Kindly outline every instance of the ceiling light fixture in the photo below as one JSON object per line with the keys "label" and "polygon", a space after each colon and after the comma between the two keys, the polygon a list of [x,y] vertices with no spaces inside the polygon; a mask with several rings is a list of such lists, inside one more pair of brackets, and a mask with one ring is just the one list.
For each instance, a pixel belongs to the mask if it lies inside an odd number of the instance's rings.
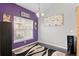
{"label": "ceiling light fixture", "polygon": [[44,16],[44,12],[43,14],[41,11],[40,3],[38,3],[38,12],[36,14],[38,18],[42,16]]}

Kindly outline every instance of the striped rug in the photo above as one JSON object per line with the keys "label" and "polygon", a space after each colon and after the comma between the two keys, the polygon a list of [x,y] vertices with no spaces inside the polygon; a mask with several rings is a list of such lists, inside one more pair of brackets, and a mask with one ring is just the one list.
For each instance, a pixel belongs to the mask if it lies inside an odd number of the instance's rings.
{"label": "striped rug", "polygon": [[62,52],[51,49],[48,48],[39,44],[40,43],[36,43],[31,45],[30,45],[20,49],[13,51],[13,53],[17,56],[65,56],[66,54]]}

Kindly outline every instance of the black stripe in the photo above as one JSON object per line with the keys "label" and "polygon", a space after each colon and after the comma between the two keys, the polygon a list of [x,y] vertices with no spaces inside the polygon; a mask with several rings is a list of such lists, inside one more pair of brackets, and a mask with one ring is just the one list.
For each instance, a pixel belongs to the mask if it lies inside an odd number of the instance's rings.
{"label": "black stripe", "polygon": [[46,51],[41,55],[43,56],[48,52]]}
{"label": "black stripe", "polygon": [[29,52],[29,54],[33,52],[34,51],[36,50],[33,50]]}
{"label": "black stripe", "polygon": [[48,51],[48,56],[50,56],[57,50],[50,49]]}

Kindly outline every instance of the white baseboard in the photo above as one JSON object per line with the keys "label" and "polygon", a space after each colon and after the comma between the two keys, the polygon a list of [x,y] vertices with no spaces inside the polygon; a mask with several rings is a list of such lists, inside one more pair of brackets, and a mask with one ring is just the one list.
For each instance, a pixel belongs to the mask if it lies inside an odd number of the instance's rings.
{"label": "white baseboard", "polygon": [[43,43],[48,45],[53,46],[60,48],[67,50],[67,47],[60,46],[58,45],[45,42],[41,41],[39,41],[37,42]]}

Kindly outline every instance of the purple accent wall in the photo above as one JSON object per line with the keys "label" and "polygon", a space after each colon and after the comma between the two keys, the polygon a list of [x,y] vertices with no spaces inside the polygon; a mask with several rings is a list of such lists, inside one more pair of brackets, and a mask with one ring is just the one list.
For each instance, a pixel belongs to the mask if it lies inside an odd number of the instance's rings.
{"label": "purple accent wall", "polygon": [[[33,22],[38,22],[37,17],[35,13],[29,10],[17,5],[17,4],[14,4],[14,3],[0,3],[0,23],[2,20],[3,13],[7,13],[11,15],[11,22],[13,22],[13,18],[14,16],[20,16],[21,17],[20,14],[21,11],[25,12],[26,13],[30,14],[31,17],[30,18],[24,17],[24,18],[31,19],[33,20]],[[16,48],[34,42],[38,40],[38,29],[36,30],[34,29],[34,25],[33,25],[33,36],[34,38],[33,39],[26,40],[26,43],[24,43],[24,41],[17,43],[14,44],[13,42],[14,42],[14,36],[12,37],[13,38],[12,40],[12,48]],[[14,32],[11,32],[14,33]],[[34,23],[33,23],[34,24]],[[38,25],[37,26],[38,26]]]}

